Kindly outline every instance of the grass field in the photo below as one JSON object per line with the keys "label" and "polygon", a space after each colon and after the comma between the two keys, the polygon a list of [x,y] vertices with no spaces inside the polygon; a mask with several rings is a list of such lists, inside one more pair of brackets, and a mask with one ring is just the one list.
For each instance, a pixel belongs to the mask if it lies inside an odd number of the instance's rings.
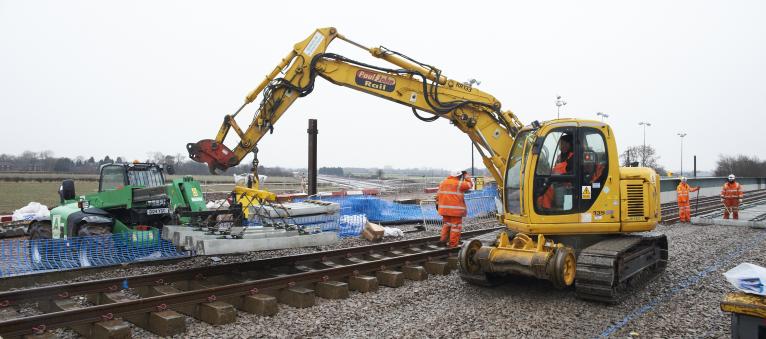
{"label": "grass field", "polygon": [[[39,202],[51,208],[59,204],[58,189],[63,179],[74,179],[77,196],[97,191],[98,187],[98,175],[90,174],[31,173],[0,173],[0,214],[11,214],[15,210],[25,206],[30,202]],[[230,191],[234,188],[232,176],[227,176],[202,175],[193,177],[203,185],[203,192],[215,192]],[[264,188],[279,193],[299,190],[300,179],[288,177],[269,177]],[[168,176],[167,180],[171,180],[180,176]]]}
{"label": "grass field", "polygon": [[[41,182],[33,181],[26,181],[14,182],[0,181],[0,214],[10,214],[15,210],[27,205],[30,202],[39,202],[51,208],[59,204],[59,197],[57,192],[60,185],[59,181],[45,181]],[[76,180],[75,187],[77,194],[83,194],[96,191],[98,184],[96,181],[82,181]]]}
{"label": "grass field", "polygon": [[[31,181],[46,182],[44,181],[60,182],[65,179],[72,179],[78,181],[98,181],[99,174],[82,174],[60,173],[16,172],[0,172],[0,182],[12,182]],[[230,175],[193,175],[194,178],[203,184],[226,183],[232,183],[234,178]],[[301,178],[293,177],[269,177],[267,181],[278,183],[299,183]],[[165,175],[168,181],[173,179],[183,177],[180,175]]]}
{"label": "grass field", "polygon": [[[92,174],[38,173],[17,173],[1,172],[0,177],[0,214],[9,214],[33,201],[41,203],[51,208],[59,204],[59,199],[57,191],[63,179],[74,179],[77,196],[97,191],[98,185],[98,175]],[[228,175],[215,176],[211,175],[193,176],[202,184],[203,192],[230,192],[234,186],[232,176]],[[278,194],[301,191],[299,177],[269,177],[261,187]],[[436,186],[441,178],[407,177],[395,178],[379,182],[394,186],[409,187],[413,185],[417,191],[422,191],[422,186]],[[321,182],[318,185],[318,191],[335,191],[344,188],[331,183]],[[180,176],[167,176],[168,181]]]}

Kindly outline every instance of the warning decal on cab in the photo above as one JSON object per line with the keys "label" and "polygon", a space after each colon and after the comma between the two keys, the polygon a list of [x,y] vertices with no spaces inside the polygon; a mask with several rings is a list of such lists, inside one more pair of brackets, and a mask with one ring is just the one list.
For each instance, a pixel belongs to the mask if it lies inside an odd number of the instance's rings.
{"label": "warning decal on cab", "polygon": [[582,186],[581,198],[584,200],[590,200],[591,198],[591,193],[592,191],[591,186]]}

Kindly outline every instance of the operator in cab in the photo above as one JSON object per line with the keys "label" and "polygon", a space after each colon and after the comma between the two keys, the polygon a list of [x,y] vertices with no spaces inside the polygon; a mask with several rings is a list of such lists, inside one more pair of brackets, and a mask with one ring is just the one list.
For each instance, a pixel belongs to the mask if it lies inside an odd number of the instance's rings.
{"label": "operator in cab", "polygon": [[[551,175],[560,175],[572,173],[573,161],[573,139],[571,134],[563,134],[559,141],[559,154],[551,171]],[[538,206],[544,209],[553,209],[554,207],[555,191],[552,183],[542,195],[538,197],[537,202]]]}
{"label": "operator in cab", "polygon": [[470,176],[465,170],[456,170],[451,172],[447,178],[440,183],[436,197],[436,206],[438,213],[443,219],[440,241],[447,242],[449,247],[453,248],[459,245],[462,229],[463,221],[463,217],[467,215],[467,210],[464,198],[464,193],[474,187]]}

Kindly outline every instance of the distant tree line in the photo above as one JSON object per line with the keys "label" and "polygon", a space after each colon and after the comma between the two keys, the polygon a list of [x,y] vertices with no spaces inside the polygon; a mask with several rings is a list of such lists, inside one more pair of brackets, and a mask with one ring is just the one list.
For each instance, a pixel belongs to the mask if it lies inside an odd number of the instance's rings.
{"label": "distant tree line", "polygon": [[[135,159],[129,159],[119,156],[113,158],[107,155],[97,161],[92,155],[88,158],[80,156],[74,158],[64,157],[54,157],[51,151],[34,152],[26,151],[18,155],[0,154],[0,171],[9,172],[45,172],[91,174],[97,174],[102,164],[131,162]],[[149,154],[148,158],[141,160],[145,162],[151,162],[164,165],[169,164],[173,165],[177,174],[184,175],[199,175],[210,174],[206,165],[189,160],[180,153],[173,156],[156,152]],[[260,175],[287,177],[293,176],[292,171],[278,167],[269,167],[259,166],[258,171]],[[229,174],[250,172],[253,165],[243,164],[229,169],[225,173]]]}
{"label": "distant tree line", "polygon": [[331,175],[340,176],[344,176],[344,171],[342,167],[321,167],[317,170],[318,174]]}
{"label": "distant tree line", "polygon": [[25,151],[19,155],[0,154],[0,171],[39,172],[83,173],[96,173],[99,167],[103,164],[122,161],[121,157],[112,160],[108,155],[98,161],[92,156],[88,158],[81,156],[75,158],[61,157],[54,157],[52,151],[45,151],[39,152]]}
{"label": "distant tree line", "polygon": [[[145,159],[135,159],[122,156],[111,156],[107,155],[102,158],[78,156],[73,158],[67,157],[55,157],[52,151],[46,151],[38,152],[26,151],[18,155],[0,154],[0,172],[43,172],[89,174],[97,174],[101,164],[131,162],[135,160],[160,164],[172,164],[179,175],[207,175],[209,171],[207,165],[191,161],[186,154],[178,153],[171,155],[156,152],[148,153]],[[409,176],[438,177],[447,176],[450,172],[444,169],[428,168],[407,168],[401,169],[388,166],[381,168],[343,167],[320,167],[317,173],[326,175],[345,176],[373,179],[383,179],[387,176]],[[284,177],[292,177],[296,173],[307,173],[306,168],[293,169],[278,167],[267,167],[259,165],[258,174],[262,175]],[[244,161],[239,165],[228,169],[224,174],[243,173],[250,173],[252,165],[248,161]],[[489,176],[489,172],[484,167],[477,167],[473,169],[477,176]],[[470,167],[466,166],[465,170],[470,173]]]}
{"label": "distant tree line", "polygon": [[629,167],[634,165],[652,168],[655,172],[661,176],[667,176],[667,171],[665,167],[659,163],[659,157],[654,147],[650,145],[642,146],[644,145],[630,146],[620,155],[622,166]]}
{"label": "distant tree line", "polygon": [[727,176],[730,174],[734,174],[741,177],[766,177],[766,161],[761,161],[758,157],[754,156],[739,155],[733,156],[719,155],[719,158],[716,163],[716,168],[714,172],[714,176]]}

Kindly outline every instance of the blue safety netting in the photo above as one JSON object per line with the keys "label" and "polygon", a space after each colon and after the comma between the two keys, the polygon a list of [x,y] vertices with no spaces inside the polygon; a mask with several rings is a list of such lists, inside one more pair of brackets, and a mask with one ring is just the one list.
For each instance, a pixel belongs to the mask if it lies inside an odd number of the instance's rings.
{"label": "blue safety netting", "polygon": [[100,236],[76,237],[65,239],[40,239],[36,240],[16,239],[6,239],[0,240],[0,277],[4,277],[51,270],[64,270],[85,267],[107,266],[140,261],[161,260],[188,256],[188,252],[180,252],[170,241],[159,239],[156,233],[151,232],[123,233]]}
{"label": "blue safety netting", "polygon": [[[361,195],[363,196],[316,196],[307,198],[313,200],[320,200],[338,203],[340,207],[340,211],[335,219],[325,217],[324,219],[315,217],[293,218],[295,223],[301,225],[315,225],[320,224],[322,231],[337,231],[340,237],[358,236],[367,220],[377,223],[386,224],[420,223],[429,220],[442,220],[433,205],[423,206],[416,204],[402,204],[372,196]],[[497,195],[497,186],[491,185],[481,190],[473,191],[464,195],[467,207],[467,218],[473,218],[496,214],[496,207],[494,199]],[[301,201],[306,199],[297,199]]]}

